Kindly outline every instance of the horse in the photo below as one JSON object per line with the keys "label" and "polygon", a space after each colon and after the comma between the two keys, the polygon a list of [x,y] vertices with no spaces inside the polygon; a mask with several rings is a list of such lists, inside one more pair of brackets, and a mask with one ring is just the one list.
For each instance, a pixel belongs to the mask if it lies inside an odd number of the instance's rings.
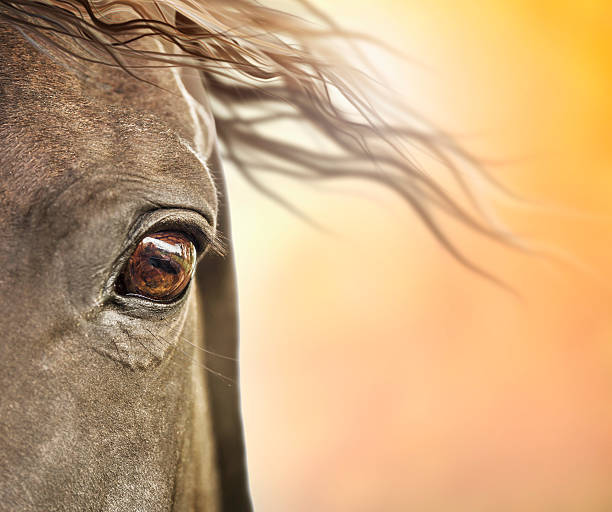
{"label": "horse", "polygon": [[[263,183],[259,171],[281,173],[306,181],[361,178],[400,195],[440,241],[463,264],[491,279],[495,279],[463,256],[435,217],[436,211],[455,217],[485,235],[511,244],[513,240],[484,214],[456,160],[471,160],[450,138],[415,119],[402,124],[386,118],[369,100],[389,97],[341,58],[343,49],[333,53],[329,41],[339,39],[365,60],[356,44],[368,38],[346,31],[308,3],[298,3],[317,24],[249,0],[217,1],[0,0],[0,218],[2,222],[0,348],[0,509],[29,511],[38,510],[200,510],[251,511],[240,410],[236,288],[223,162],[231,164],[254,186],[298,215],[302,213]],[[406,148],[416,144],[438,157],[459,183],[471,207],[455,199],[415,164]],[[274,122],[295,122],[319,133],[326,142],[314,150],[278,135]]]}

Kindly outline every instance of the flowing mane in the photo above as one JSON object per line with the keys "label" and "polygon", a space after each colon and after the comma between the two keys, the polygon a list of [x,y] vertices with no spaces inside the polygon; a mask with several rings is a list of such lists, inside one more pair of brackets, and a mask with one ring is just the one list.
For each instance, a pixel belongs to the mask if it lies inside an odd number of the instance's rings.
{"label": "flowing mane", "polygon": [[[488,215],[473,191],[472,174],[489,179],[473,158],[447,137],[402,105],[401,98],[352,66],[355,57],[365,64],[358,45],[368,37],[346,31],[304,0],[297,0],[297,7],[312,21],[265,6],[254,0],[152,0],[0,0],[0,18],[22,30],[28,37],[43,46],[55,48],[77,67],[79,61],[90,61],[121,68],[137,77],[141,69],[164,65],[185,73],[196,73],[204,84],[206,97],[190,94],[196,118],[208,128],[200,131],[200,151],[207,157],[218,138],[224,158],[235,166],[253,186],[290,209],[297,210],[261,180],[262,172],[278,173],[304,180],[360,179],[387,188],[405,200],[442,245],[463,264],[483,276],[497,280],[460,252],[444,228],[444,215],[453,217],[486,237],[517,247],[514,237]],[[444,165],[458,187],[459,195],[448,193],[442,183],[424,172],[412,155],[418,149]],[[318,134],[321,146],[313,148],[282,136],[270,128],[276,121],[293,123]],[[144,43],[155,40],[155,49]]]}

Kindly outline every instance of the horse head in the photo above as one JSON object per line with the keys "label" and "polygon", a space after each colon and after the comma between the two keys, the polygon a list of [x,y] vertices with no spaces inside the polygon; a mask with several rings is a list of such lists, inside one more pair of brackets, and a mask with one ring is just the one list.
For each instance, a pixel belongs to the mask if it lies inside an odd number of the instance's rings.
{"label": "horse head", "polygon": [[[0,158],[1,196],[0,208],[4,237],[0,260],[4,272],[0,302],[3,313],[0,317],[2,381],[0,435],[0,497],[10,510],[167,510],[214,509],[248,510],[237,391],[235,291],[226,200],[220,163],[214,152],[205,163],[194,148],[190,107],[178,90],[171,72],[155,71],[156,86],[134,80],[120,70],[90,67],[86,76],[78,76],[33,47],[20,33],[3,23],[0,35],[1,58],[0,131],[5,150]],[[195,249],[196,258],[185,258],[184,278],[175,291],[161,293],[142,273],[159,270],[155,277],[177,281],[176,270],[154,268],[155,257],[172,262],[172,248],[184,246]],[[157,233],[174,233],[171,250],[140,257],[144,270],[128,269],[144,239]]]}

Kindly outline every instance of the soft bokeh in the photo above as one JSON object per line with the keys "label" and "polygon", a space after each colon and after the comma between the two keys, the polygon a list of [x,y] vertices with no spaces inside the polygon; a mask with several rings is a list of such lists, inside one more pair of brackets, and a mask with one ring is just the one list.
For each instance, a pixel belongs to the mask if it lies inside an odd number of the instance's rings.
{"label": "soft bokeh", "polygon": [[322,189],[278,179],[274,186],[335,233],[317,232],[253,191],[235,174],[230,180],[242,317],[242,390],[251,483],[257,511],[337,511],[612,511],[612,274],[609,263],[612,252],[612,8],[607,1],[566,2],[513,0],[483,1],[330,1],[323,6],[347,26],[377,34],[414,57],[403,69],[392,58],[378,63],[411,105],[488,163],[489,171],[512,189],[542,205],[536,209],[497,201],[498,210],[517,233],[557,250],[565,263],[521,255],[487,242],[453,225],[458,243],[480,263],[510,283],[521,293],[519,300],[462,268],[439,246],[400,201],[383,192],[348,183]]}

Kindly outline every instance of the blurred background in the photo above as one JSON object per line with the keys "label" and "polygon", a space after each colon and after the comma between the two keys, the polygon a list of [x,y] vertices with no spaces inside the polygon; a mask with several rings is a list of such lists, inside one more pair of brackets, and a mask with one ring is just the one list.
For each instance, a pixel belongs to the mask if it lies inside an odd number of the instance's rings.
{"label": "blurred background", "polygon": [[381,56],[378,65],[410,104],[484,162],[490,173],[520,195],[543,206],[533,209],[502,201],[494,202],[501,217],[519,234],[564,253],[571,262],[561,264],[504,249],[449,223],[458,244],[477,262],[514,286],[522,298],[518,299],[464,269],[441,248],[405,205],[384,191],[349,183],[317,188],[281,179],[271,183],[286,197],[327,226],[332,234],[315,230],[254,191],[235,173],[229,177],[240,292],[242,392],[250,477],[256,510],[269,512],[334,511],[612,511],[612,250],[612,4],[604,1],[490,1],[336,0],[319,4],[345,26],[380,36],[413,57],[408,63]]}

